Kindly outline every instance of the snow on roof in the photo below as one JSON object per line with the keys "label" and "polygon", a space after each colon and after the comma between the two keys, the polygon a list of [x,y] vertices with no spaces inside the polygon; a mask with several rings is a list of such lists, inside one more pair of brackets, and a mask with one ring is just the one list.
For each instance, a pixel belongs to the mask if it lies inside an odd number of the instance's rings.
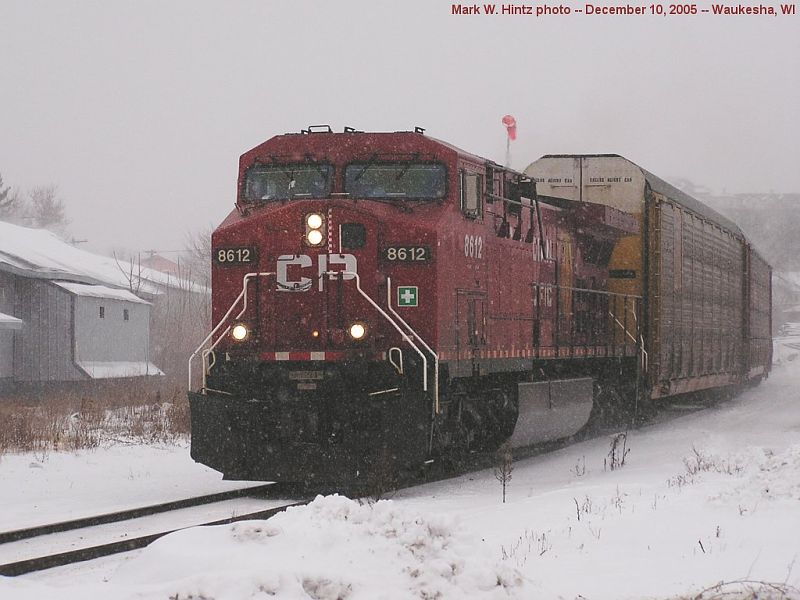
{"label": "snow on roof", "polygon": [[148,362],[114,361],[76,361],[76,364],[93,379],[121,378],[132,377],[136,377],[149,375],[154,376],[161,376],[165,374],[152,363]]}
{"label": "snow on roof", "polygon": [[52,283],[78,296],[118,300],[144,304],[150,304],[129,291],[100,285],[84,284],[71,282],[57,281],[53,281]]}
{"label": "snow on roof", "polygon": [[0,312],[0,330],[17,330],[21,329],[24,323],[23,321],[15,317]]}
{"label": "snow on roof", "polygon": [[97,255],[77,248],[60,240],[57,236],[46,230],[27,228],[0,221],[0,270],[5,266],[11,270],[21,271],[23,275],[62,279],[77,279],[129,289],[132,277],[142,293],[159,295],[166,287],[199,293],[208,293],[207,287],[155,270],[131,264],[127,261],[118,261],[114,258]]}

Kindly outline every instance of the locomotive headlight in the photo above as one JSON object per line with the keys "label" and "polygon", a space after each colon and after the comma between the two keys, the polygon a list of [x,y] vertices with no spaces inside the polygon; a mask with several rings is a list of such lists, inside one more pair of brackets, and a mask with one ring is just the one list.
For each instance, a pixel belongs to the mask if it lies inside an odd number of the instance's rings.
{"label": "locomotive headlight", "polygon": [[307,244],[311,246],[318,246],[322,244],[324,239],[323,230],[325,222],[324,217],[318,213],[310,213],[305,216],[305,239]]}
{"label": "locomotive headlight", "polygon": [[359,323],[355,323],[350,326],[349,333],[352,338],[356,340],[361,340],[366,334],[366,328],[363,324]]}
{"label": "locomotive headlight", "polygon": [[316,213],[312,213],[306,216],[306,222],[307,226],[311,229],[321,229],[323,222],[322,216]]}
{"label": "locomotive headlight", "polygon": [[323,237],[322,232],[316,229],[312,229],[307,234],[307,240],[310,245],[314,246],[319,245],[322,241]]}
{"label": "locomotive headlight", "polygon": [[249,331],[246,325],[239,323],[232,328],[231,334],[234,339],[238,341],[242,341],[248,337]]}

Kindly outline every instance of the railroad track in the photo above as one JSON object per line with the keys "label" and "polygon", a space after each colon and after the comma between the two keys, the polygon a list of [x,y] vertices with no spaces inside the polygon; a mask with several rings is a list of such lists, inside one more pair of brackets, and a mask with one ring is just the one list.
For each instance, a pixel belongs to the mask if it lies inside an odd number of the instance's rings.
{"label": "railroad track", "polygon": [[[226,524],[247,519],[266,519],[290,507],[306,504],[309,500],[287,500],[286,498],[306,498],[305,494],[293,486],[272,483],[143,507],[0,533],[0,576],[15,576],[139,549],[168,534],[190,527]],[[402,487],[428,483],[491,467],[494,463],[494,453],[477,453],[467,458],[458,468],[439,472],[435,468],[420,480],[396,482]],[[699,403],[685,403],[665,405],[643,425],[650,426],[688,413],[703,410],[709,406]],[[514,459],[518,460],[543,454],[569,446],[573,440],[566,439],[514,450]],[[151,532],[132,535],[123,525],[155,515],[169,516],[164,525]],[[216,505],[217,517],[207,518],[196,516],[177,525],[173,517],[181,511]],[[45,544],[50,549],[53,536],[74,533],[73,538],[57,540],[54,545],[62,547],[78,546],[56,552],[36,552]],[[586,438],[595,438],[628,428],[623,425],[601,427]],[[245,499],[275,504],[269,506],[239,505],[241,510],[223,503]],[[120,523],[121,528],[104,533],[95,533],[96,528]],[[101,543],[83,542],[84,538],[102,537],[111,538]],[[228,510],[231,516],[219,517],[219,512]],[[42,540],[44,544],[26,544],[34,540]],[[142,529],[141,525],[131,529]]]}
{"label": "railroad track", "polygon": [[247,519],[266,519],[290,507],[305,504],[307,500],[291,500],[294,491],[291,487],[278,484],[266,484],[110,513],[0,533],[0,576],[15,576],[143,548],[160,537],[188,527],[226,524]]}

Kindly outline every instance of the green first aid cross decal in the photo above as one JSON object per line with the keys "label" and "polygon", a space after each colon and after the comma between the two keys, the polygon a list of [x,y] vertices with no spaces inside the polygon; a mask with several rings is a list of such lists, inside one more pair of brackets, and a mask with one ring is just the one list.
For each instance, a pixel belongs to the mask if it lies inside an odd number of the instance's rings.
{"label": "green first aid cross decal", "polygon": [[398,296],[397,303],[399,307],[418,307],[418,286],[398,286]]}

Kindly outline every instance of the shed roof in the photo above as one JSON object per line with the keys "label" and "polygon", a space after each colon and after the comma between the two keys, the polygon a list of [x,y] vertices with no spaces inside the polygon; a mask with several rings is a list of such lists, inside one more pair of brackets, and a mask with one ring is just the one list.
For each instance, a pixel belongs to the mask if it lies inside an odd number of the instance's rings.
{"label": "shed roof", "polygon": [[0,312],[0,330],[18,330],[23,328],[24,322],[20,319]]}
{"label": "shed roof", "polygon": [[117,300],[143,304],[151,304],[129,291],[116,288],[110,288],[106,286],[98,285],[59,281],[53,281],[52,283],[59,287],[64,289],[73,294],[78,296]]}
{"label": "shed roof", "polygon": [[76,361],[76,363],[90,378],[95,379],[121,378],[145,376],[161,376],[165,374],[152,363],[145,361],[138,362],[130,361]]}
{"label": "shed roof", "polygon": [[208,288],[153,269],[133,267],[126,261],[121,261],[82,250],[64,242],[47,230],[27,228],[0,221],[0,270],[10,271],[23,276],[76,281],[101,284],[126,289],[130,287],[130,280],[132,275],[142,293],[156,295],[169,288],[208,294]]}

